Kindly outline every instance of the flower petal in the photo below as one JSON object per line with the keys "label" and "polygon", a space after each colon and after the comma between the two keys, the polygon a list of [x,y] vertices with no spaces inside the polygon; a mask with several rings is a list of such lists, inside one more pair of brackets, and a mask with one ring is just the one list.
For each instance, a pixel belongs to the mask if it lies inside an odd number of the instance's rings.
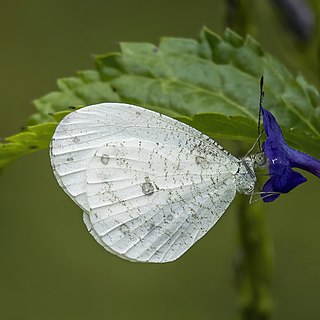
{"label": "flower petal", "polygon": [[[277,199],[280,195],[281,194],[272,194],[274,191],[273,184],[273,180],[271,177],[264,185],[263,187],[261,196],[264,202],[271,202]],[[270,193],[270,195],[266,195],[269,193]]]}
{"label": "flower petal", "polygon": [[272,113],[262,107],[260,107],[263,117],[263,121],[264,129],[265,131],[267,136],[272,140],[279,141],[277,142],[282,143],[286,144],[281,130],[275,118]]}
{"label": "flower petal", "polygon": [[314,158],[309,155],[299,151],[293,149],[287,146],[287,154],[289,162],[291,167],[296,167],[302,169],[311,173],[315,175],[320,178],[320,161]]}

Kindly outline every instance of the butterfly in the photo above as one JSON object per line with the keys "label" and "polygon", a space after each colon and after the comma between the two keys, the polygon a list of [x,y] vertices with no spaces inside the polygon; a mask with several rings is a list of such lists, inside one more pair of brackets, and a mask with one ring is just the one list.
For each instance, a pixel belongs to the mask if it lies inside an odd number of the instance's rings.
{"label": "butterfly", "polygon": [[50,157],[54,174],[61,187],[84,212],[83,219],[91,235],[108,251],[128,260],[134,261],[162,263],[176,260],[211,229],[230,205],[237,193],[252,194],[256,183],[254,169],[257,164],[257,157],[253,155],[240,159],[231,154],[209,137],[188,125],[156,112],[136,106],[122,103],[102,103],[78,109],[65,117],[58,125],[52,139],[50,147]]}

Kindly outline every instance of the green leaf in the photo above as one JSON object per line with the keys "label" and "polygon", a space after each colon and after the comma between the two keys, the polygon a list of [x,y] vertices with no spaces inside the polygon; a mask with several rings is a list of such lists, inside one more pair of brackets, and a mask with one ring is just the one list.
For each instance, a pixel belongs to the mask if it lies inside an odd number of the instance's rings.
{"label": "green leaf", "polygon": [[[158,46],[148,43],[121,43],[121,52],[96,56],[96,70],[79,72],[76,76],[58,80],[59,91],[51,93],[34,101],[37,112],[30,118],[28,131],[7,139],[0,146],[0,168],[4,167],[20,156],[39,149],[31,149],[30,145],[38,145],[41,140],[43,148],[48,146],[52,131],[41,131],[48,125],[53,131],[52,114],[56,121],[60,121],[65,114],[69,112],[68,106],[82,106],[104,102],[124,102],[139,105],[163,113],[187,123],[214,138],[228,138],[253,143],[257,137],[257,126],[259,91],[259,80],[262,74],[265,79],[265,107],[275,115],[289,144],[316,157],[320,158],[320,100],[318,91],[301,76],[295,77],[279,62],[264,52],[257,41],[248,35],[245,39],[228,29],[221,37],[204,27],[198,40],[179,38],[162,38]],[[29,136],[34,128],[40,128],[36,135]],[[10,141],[14,138],[19,141]]]}
{"label": "green leaf", "polygon": [[27,127],[24,131],[5,139],[0,141],[0,171],[11,163],[18,158],[26,154],[34,153],[36,151],[48,148],[51,137],[58,122],[49,122]]}

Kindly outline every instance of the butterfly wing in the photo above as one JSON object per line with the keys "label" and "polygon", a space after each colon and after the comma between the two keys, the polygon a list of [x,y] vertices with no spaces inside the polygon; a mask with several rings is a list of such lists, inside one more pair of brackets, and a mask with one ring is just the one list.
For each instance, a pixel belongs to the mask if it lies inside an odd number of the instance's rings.
{"label": "butterfly wing", "polygon": [[234,176],[238,169],[238,160],[226,152],[212,140],[191,127],[163,115],[138,107],[122,104],[100,104],[81,109],[68,115],[58,126],[51,145],[51,160],[57,180],[74,201],[84,209],[84,220],[88,229],[95,239],[109,251],[129,260],[145,262],[166,262],[175,260],[180,256],[198,240],[215,224],[234,198],[237,189]]}

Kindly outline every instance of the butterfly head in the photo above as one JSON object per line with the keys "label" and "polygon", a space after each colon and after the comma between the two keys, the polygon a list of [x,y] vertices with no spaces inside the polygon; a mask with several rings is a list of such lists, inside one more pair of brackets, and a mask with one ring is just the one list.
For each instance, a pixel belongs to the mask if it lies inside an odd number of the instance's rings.
{"label": "butterfly head", "polygon": [[265,153],[262,151],[257,153],[252,156],[252,160],[254,161],[254,168],[262,168],[262,169],[266,167],[268,163],[268,160]]}

